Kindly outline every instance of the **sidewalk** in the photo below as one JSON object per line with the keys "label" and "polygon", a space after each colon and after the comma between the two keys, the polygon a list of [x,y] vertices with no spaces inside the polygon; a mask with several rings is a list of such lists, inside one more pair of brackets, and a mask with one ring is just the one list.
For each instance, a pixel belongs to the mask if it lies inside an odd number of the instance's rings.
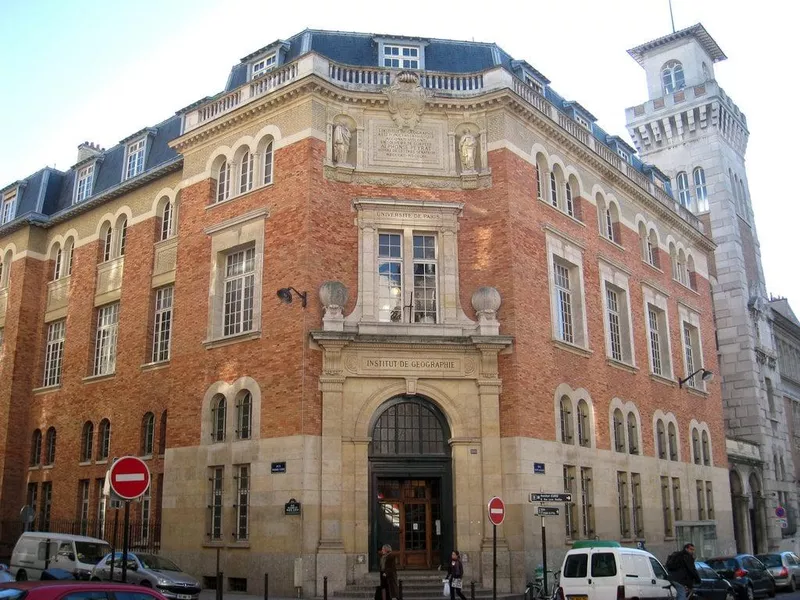
{"label": "sidewalk", "polygon": [[[236,592],[224,591],[223,596],[224,600],[264,600],[263,595],[258,595]],[[200,592],[199,600],[216,600],[216,590],[205,589]],[[275,596],[270,593],[269,600],[297,600],[296,597]]]}

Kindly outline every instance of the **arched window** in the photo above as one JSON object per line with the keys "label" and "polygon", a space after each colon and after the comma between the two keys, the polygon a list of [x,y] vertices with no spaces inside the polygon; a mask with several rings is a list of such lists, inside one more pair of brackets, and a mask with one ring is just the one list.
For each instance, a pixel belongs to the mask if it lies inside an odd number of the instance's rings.
{"label": "arched window", "polygon": [[221,202],[228,199],[229,195],[230,180],[230,168],[227,161],[223,161],[219,167],[217,173],[217,181],[216,202]]}
{"label": "arched window", "polygon": [[702,463],[706,466],[710,466],[711,462],[710,450],[709,439],[708,433],[704,430],[701,437],[702,449]]}
{"label": "arched window", "polygon": [[91,461],[93,453],[93,445],[94,429],[92,421],[88,421],[83,425],[81,440],[81,447],[80,462],[87,462]]}
{"label": "arched window", "polygon": [[628,450],[630,454],[639,454],[638,433],[638,426],[636,416],[632,411],[627,414],[628,440]]}
{"label": "arched window", "polygon": [[155,418],[153,412],[147,412],[144,416],[142,421],[141,438],[141,456],[150,456],[153,454],[155,431]]}
{"label": "arched window", "polygon": [[697,166],[693,172],[694,185],[695,189],[695,194],[697,201],[697,212],[703,212],[708,211],[708,202],[706,180],[703,168]]}
{"label": "arched window", "polygon": [[670,61],[662,67],[662,84],[666,95],[682,89],[685,87],[685,81],[683,69],[681,63],[677,61]]}
{"label": "arched window", "polygon": [[682,171],[677,174],[676,180],[680,204],[689,209],[691,208],[691,192],[689,186],[689,181],[687,173]]}
{"label": "arched window", "polygon": [[240,179],[239,193],[246,193],[252,189],[253,181],[253,170],[254,160],[252,152],[247,151],[242,156],[239,167]]}
{"label": "arched window", "polygon": [[784,458],[781,456],[779,460],[780,464],[780,468],[781,480],[786,480],[786,474]]}
{"label": "arched window", "polygon": [[659,419],[656,424],[657,450],[657,457],[660,459],[666,459],[667,456],[666,451],[666,436],[664,424],[663,420]]}
{"label": "arched window", "polygon": [[65,243],[66,271],[66,276],[71,276],[72,272],[73,264],[75,241],[73,238],[69,238]]}
{"label": "arched window", "polygon": [[674,461],[678,461],[678,442],[676,429],[674,423],[669,423],[667,431],[668,431],[669,460]]}
{"label": "arched window", "polygon": [[51,465],[55,462],[56,444],[56,432],[55,428],[51,426],[47,431],[46,438],[45,456],[44,465]]}
{"label": "arched window", "polygon": [[405,400],[392,404],[380,415],[373,429],[371,451],[372,455],[381,455],[394,457],[406,455],[449,455],[449,446],[446,442],[447,432],[445,423],[422,398],[411,400]]}
{"label": "arched window", "polygon": [[542,185],[540,167],[539,169],[538,164],[535,169],[535,181],[536,199],[542,200],[543,198]]}
{"label": "arched window", "polygon": [[697,288],[697,279],[695,270],[695,266],[693,256],[689,254],[686,261],[686,268],[687,284],[691,289],[696,290]]}
{"label": "arched window", "polygon": [[97,456],[97,461],[107,460],[110,452],[111,428],[110,422],[108,419],[104,419],[100,422],[99,429],[99,434]]}
{"label": "arched window", "polygon": [[697,429],[693,427],[691,436],[692,438],[692,442],[693,456],[694,464],[701,464],[701,454],[699,434]]}
{"label": "arched window", "polygon": [[546,161],[542,153],[537,153],[536,158],[535,180],[536,184],[536,197],[540,200],[545,200],[545,191],[544,187],[546,184],[546,178],[548,170]]}
{"label": "arched window", "polygon": [[550,176],[550,197],[551,203],[554,207],[558,207],[558,198],[557,181],[555,173],[551,171]]}
{"label": "arched window", "polygon": [[166,200],[162,209],[161,220],[160,241],[168,239],[173,236],[173,211],[174,209],[172,201]]}
{"label": "arched window", "polygon": [[647,257],[648,263],[657,268],[660,268],[659,252],[658,239],[654,229],[651,229],[647,238]]}
{"label": "arched window", "polygon": [[564,396],[560,399],[559,410],[561,434],[561,443],[572,444],[574,439],[573,432],[571,411],[572,411],[571,401],[568,396]]}
{"label": "arched window", "polygon": [[118,245],[118,256],[124,256],[125,252],[126,241],[127,233],[127,218],[123,217],[119,224],[118,229],[119,240]]}
{"label": "arched window", "polygon": [[165,409],[162,413],[160,421],[159,438],[159,446],[158,450],[160,455],[164,455],[166,449],[167,417],[167,412]]}
{"label": "arched window", "polygon": [[226,400],[224,396],[218,393],[212,400],[212,440],[215,442],[222,442],[225,440],[226,420]]}
{"label": "arched window", "polygon": [[584,399],[578,400],[577,412],[578,444],[583,447],[591,447],[591,430],[589,416],[589,410],[587,402]]}
{"label": "arched window", "polygon": [[54,265],[53,276],[53,281],[58,280],[62,275],[62,269],[63,253],[60,245],[58,243],[56,246]]}
{"label": "arched window", "polygon": [[241,440],[250,439],[252,435],[252,396],[249,391],[245,391],[238,396],[236,409],[237,411],[237,422],[236,437]]}
{"label": "arched window", "polygon": [[101,235],[103,246],[103,252],[102,259],[104,263],[110,260],[112,256],[112,228],[110,223],[106,223],[103,227]]}
{"label": "arched window", "polygon": [[273,142],[270,140],[264,148],[263,175],[263,185],[271,184],[273,180]]}
{"label": "arched window", "polygon": [[565,182],[565,210],[570,216],[574,216],[574,209],[572,193],[572,188],[569,182]]}
{"label": "arched window", "polygon": [[615,409],[613,416],[614,447],[617,452],[625,452],[625,427],[622,413],[620,409]]}
{"label": "arched window", "polygon": [[[604,200],[600,213],[601,221],[600,226],[602,235],[609,240],[616,243],[621,243],[618,232],[619,214],[617,207],[614,203],[610,202],[606,203]],[[601,198],[598,193],[598,200]]]}
{"label": "arched window", "polygon": [[42,434],[40,429],[36,429],[33,433],[31,441],[30,461],[29,462],[30,466],[36,466],[40,465],[41,461],[42,439]]}

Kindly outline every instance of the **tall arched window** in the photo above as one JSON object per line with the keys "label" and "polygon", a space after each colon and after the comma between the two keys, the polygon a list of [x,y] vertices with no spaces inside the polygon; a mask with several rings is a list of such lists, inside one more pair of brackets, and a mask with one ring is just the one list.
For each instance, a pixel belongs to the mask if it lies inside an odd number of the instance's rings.
{"label": "tall arched window", "polygon": [[71,276],[72,272],[73,264],[75,241],[73,238],[69,238],[65,243],[66,270],[66,276]]}
{"label": "tall arched window", "polygon": [[127,218],[123,216],[123,218],[120,222],[118,229],[119,240],[118,247],[118,256],[124,256],[125,252],[126,241],[127,233]]}
{"label": "tall arched window", "polygon": [[145,456],[149,456],[153,455],[155,431],[155,418],[153,412],[147,412],[144,416],[142,421],[141,438],[141,455]]}
{"label": "tall arched window", "polygon": [[252,434],[252,396],[249,391],[245,391],[238,396],[236,409],[237,411],[237,422],[236,437],[241,440],[250,439]]}
{"label": "tall arched window", "polygon": [[559,410],[561,434],[561,443],[572,444],[574,440],[572,422],[572,410],[571,401],[568,396],[564,396],[560,399]]}
{"label": "tall arched window", "polygon": [[36,429],[32,435],[31,443],[30,460],[29,462],[30,466],[36,466],[40,465],[41,461],[42,439],[42,434],[40,429]]}
{"label": "tall arched window", "polygon": [[161,415],[159,433],[159,454],[164,455],[166,450],[167,418],[167,410],[164,410]]}
{"label": "tall arched window", "polygon": [[167,200],[162,208],[160,238],[161,241],[168,239],[173,236],[173,204],[171,201]]}
{"label": "tall arched window", "polygon": [[230,178],[230,168],[227,161],[223,161],[219,167],[217,173],[217,181],[216,202],[221,202],[229,198]]}
{"label": "tall arched window", "polygon": [[103,253],[102,257],[103,262],[111,261],[112,253],[112,228],[110,222],[103,225],[102,233]]}
{"label": "tall arched window", "polygon": [[667,431],[668,431],[669,460],[674,461],[678,461],[678,445],[677,432],[674,423],[669,423]]}
{"label": "tall arched window", "polygon": [[570,216],[574,216],[574,208],[572,192],[572,188],[569,182],[565,182],[565,210]]}
{"label": "tall arched window", "polygon": [[215,442],[222,442],[225,440],[226,420],[226,400],[224,396],[218,393],[212,400],[212,440]]}
{"label": "tall arched window", "polygon": [[662,83],[665,94],[669,94],[682,89],[685,87],[685,79],[682,64],[677,61],[670,61],[662,67],[661,77],[662,75]]}
{"label": "tall arched window", "polygon": [[557,181],[555,173],[551,171],[550,176],[550,197],[551,203],[554,207],[558,207],[558,198]]}
{"label": "tall arched window", "polygon": [[47,431],[46,438],[45,453],[45,457],[44,464],[48,465],[52,465],[55,460],[56,446],[56,432],[55,428],[51,426]]}
{"label": "tall arched window", "polygon": [[82,430],[81,445],[81,449],[80,462],[87,462],[91,461],[93,453],[93,445],[94,429],[92,421],[87,421],[84,425]]}
{"label": "tall arched window", "polygon": [[701,452],[699,434],[697,428],[693,428],[691,436],[692,438],[692,442],[693,456],[694,464],[701,464]]}
{"label": "tall arched window", "polygon": [[537,199],[542,200],[543,198],[541,175],[540,170],[537,165],[535,169],[535,185],[536,195]]}
{"label": "tall arched window", "polygon": [[446,442],[446,424],[423,399],[405,400],[390,405],[380,416],[373,427],[371,450],[372,455],[381,455],[394,457],[406,455],[449,455],[449,446]]}
{"label": "tall arched window", "polygon": [[587,403],[584,399],[578,400],[577,411],[578,442],[580,446],[587,447],[591,447],[591,430],[589,416],[589,408]]}
{"label": "tall arched window", "polygon": [[616,451],[625,453],[625,427],[623,415],[620,409],[615,409],[613,416],[613,423],[614,445]]}
{"label": "tall arched window", "polygon": [[239,194],[250,191],[252,189],[253,181],[253,168],[254,162],[252,153],[247,150],[242,156],[239,167],[240,179]]}
{"label": "tall arched window", "polygon": [[689,186],[689,181],[687,173],[682,171],[677,174],[676,180],[680,204],[687,208],[691,209],[691,192]]}
{"label": "tall arched window", "polygon": [[707,193],[706,180],[703,168],[697,166],[693,172],[694,185],[695,189],[695,194],[697,201],[697,212],[703,212],[708,211],[708,198]]}
{"label": "tall arched window", "polygon": [[107,419],[103,419],[99,425],[99,434],[97,456],[97,461],[107,460],[109,456],[110,452],[111,428],[110,421]]}
{"label": "tall arched window", "polygon": [[630,454],[639,454],[638,431],[638,426],[635,414],[632,411],[628,413],[627,418],[628,450]]}
{"label": "tall arched window", "polygon": [[667,457],[666,450],[666,436],[664,424],[663,420],[659,419],[656,426],[657,448],[657,457],[660,459],[664,459]]}
{"label": "tall arched window", "polygon": [[56,248],[54,263],[53,278],[54,281],[58,279],[62,276],[62,269],[63,253],[60,245],[57,243]]}
{"label": "tall arched window", "polygon": [[273,179],[273,142],[269,141],[264,148],[263,175],[263,184],[266,185],[272,183]]}
{"label": "tall arched window", "polygon": [[702,461],[703,465],[708,466],[711,464],[710,448],[709,441],[709,437],[707,432],[703,431],[701,436],[702,452]]}

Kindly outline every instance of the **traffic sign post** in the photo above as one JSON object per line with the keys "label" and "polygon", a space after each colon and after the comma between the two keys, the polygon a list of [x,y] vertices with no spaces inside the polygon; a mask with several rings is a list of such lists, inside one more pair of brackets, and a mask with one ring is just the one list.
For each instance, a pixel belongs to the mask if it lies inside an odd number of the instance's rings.
{"label": "traffic sign post", "polygon": [[529,494],[529,503],[537,502],[541,504],[537,509],[537,514],[541,519],[542,551],[543,581],[543,586],[546,596],[548,587],[547,576],[547,548],[545,518],[547,516],[559,516],[559,507],[541,506],[546,503],[555,503],[560,502],[567,503],[572,501],[571,493],[551,493],[540,492]]}
{"label": "traffic sign post", "polygon": [[537,509],[537,514],[542,517],[547,516],[559,516],[559,507],[542,506],[538,506]]}
{"label": "traffic sign post", "polygon": [[501,498],[497,497],[493,497],[488,504],[488,513],[489,519],[493,526],[493,576],[492,599],[497,600],[497,535],[496,530],[497,526],[503,523],[505,515],[505,505]]}
{"label": "traffic sign post", "polygon": [[149,487],[151,479],[150,473],[146,463],[137,457],[127,456],[114,461],[108,473],[109,483],[112,492],[125,502],[123,541],[123,547],[121,559],[122,582],[127,583],[127,570],[129,542],[130,501],[140,497],[146,492]]}

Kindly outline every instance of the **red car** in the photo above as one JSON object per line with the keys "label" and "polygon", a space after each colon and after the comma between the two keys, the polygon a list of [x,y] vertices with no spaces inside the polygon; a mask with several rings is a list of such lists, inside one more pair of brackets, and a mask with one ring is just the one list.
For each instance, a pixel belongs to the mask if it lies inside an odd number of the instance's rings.
{"label": "red car", "polygon": [[116,584],[104,582],[56,581],[24,581],[0,584],[0,600],[167,600],[159,592],[148,588],[127,584]]}

